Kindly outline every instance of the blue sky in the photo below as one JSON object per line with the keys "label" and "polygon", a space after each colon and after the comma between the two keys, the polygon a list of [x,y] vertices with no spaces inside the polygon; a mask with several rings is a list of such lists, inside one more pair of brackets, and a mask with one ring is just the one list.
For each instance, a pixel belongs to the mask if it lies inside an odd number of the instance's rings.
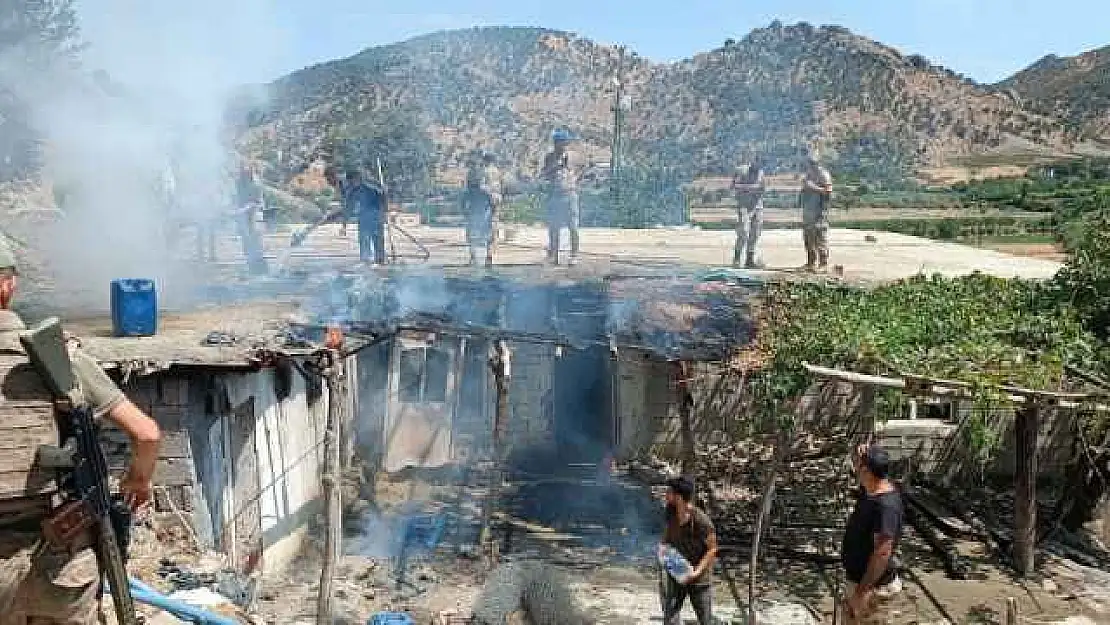
{"label": "blue sky", "polygon": [[[805,20],[816,25],[834,23],[911,53],[919,53],[979,81],[990,82],[1003,78],[1048,53],[1067,55],[1110,44],[1110,3],[1105,0],[859,0],[771,0],[760,2],[741,0],[568,0],[552,1],[504,0],[390,0],[193,0],[185,3],[159,0],[78,0],[85,34],[92,45],[91,55],[119,72],[149,70],[152,61],[165,66],[167,72],[186,71],[227,82],[261,82],[306,65],[354,54],[366,47],[388,43],[431,31],[482,25],[524,25],[566,29],[605,43],[623,43],[652,60],[675,60],[706,50],[777,19],[787,23]],[[205,57],[206,63],[189,67],[184,55]]]}

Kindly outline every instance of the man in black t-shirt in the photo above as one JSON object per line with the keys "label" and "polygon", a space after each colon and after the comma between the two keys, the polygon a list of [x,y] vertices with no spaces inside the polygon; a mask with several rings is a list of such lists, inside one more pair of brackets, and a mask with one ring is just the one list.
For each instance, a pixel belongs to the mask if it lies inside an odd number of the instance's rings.
{"label": "man in black t-shirt", "polygon": [[904,512],[901,495],[888,476],[889,458],[887,452],[877,445],[861,445],[853,455],[853,464],[861,485],[861,490],[854,509],[847,522],[841,554],[847,580],[844,608],[848,623],[861,623],[863,618],[876,615],[883,604],[901,591],[901,582],[897,574],[895,551],[902,533]]}

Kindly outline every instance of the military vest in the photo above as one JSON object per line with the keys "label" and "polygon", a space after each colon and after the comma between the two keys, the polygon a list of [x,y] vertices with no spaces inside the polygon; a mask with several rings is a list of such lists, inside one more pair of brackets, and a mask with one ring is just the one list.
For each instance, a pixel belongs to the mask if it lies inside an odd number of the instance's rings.
{"label": "military vest", "polygon": [[60,439],[53,398],[40,376],[30,363],[18,340],[18,331],[0,331],[0,528],[6,523],[26,520],[44,511],[56,489],[55,470],[40,468],[36,462],[38,445],[57,445]]}

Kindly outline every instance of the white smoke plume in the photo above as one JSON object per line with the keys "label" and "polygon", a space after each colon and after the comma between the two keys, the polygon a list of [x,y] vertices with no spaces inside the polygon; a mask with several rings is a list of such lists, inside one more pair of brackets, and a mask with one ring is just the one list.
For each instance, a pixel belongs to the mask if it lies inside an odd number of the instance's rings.
{"label": "white smoke plume", "polygon": [[257,77],[281,51],[283,40],[270,3],[264,0],[168,2],[135,2],[128,0],[88,0],[77,5],[81,37],[88,45],[77,64],[33,70],[15,54],[0,59],[0,81],[11,87],[32,112],[31,124],[46,143],[43,177],[65,195],[65,217],[38,232],[33,245],[47,258],[56,293],[66,311],[106,310],[111,278],[155,278],[164,303],[187,299],[198,277],[195,263],[182,267],[181,256],[189,262],[196,248],[191,230],[182,231],[175,250],[162,185],[168,164],[175,161],[178,171],[176,185],[180,200],[175,217],[202,218],[214,216],[230,191],[229,173],[235,161],[224,115],[229,96],[242,87],[245,77]]}

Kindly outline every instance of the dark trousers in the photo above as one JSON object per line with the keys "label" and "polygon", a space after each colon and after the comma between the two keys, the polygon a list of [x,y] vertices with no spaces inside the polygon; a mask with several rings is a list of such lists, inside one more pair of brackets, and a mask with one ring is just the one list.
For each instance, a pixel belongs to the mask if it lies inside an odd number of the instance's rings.
{"label": "dark trousers", "polygon": [[385,238],[384,233],[385,225],[383,221],[367,221],[359,223],[359,243],[360,259],[365,262],[372,260],[375,264],[386,264]]}
{"label": "dark trousers", "polygon": [[249,217],[240,217],[236,222],[238,233],[241,240],[244,255],[248,264],[248,269],[251,274],[259,275],[267,273],[268,267],[264,257],[263,242],[253,220]]}
{"label": "dark trousers", "polygon": [[667,573],[661,572],[661,588],[664,625],[681,625],[680,612],[688,596],[697,618],[699,625],[709,625],[713,622],[712,613],[712,584],[699,584],[683,585],[678,583]]}

